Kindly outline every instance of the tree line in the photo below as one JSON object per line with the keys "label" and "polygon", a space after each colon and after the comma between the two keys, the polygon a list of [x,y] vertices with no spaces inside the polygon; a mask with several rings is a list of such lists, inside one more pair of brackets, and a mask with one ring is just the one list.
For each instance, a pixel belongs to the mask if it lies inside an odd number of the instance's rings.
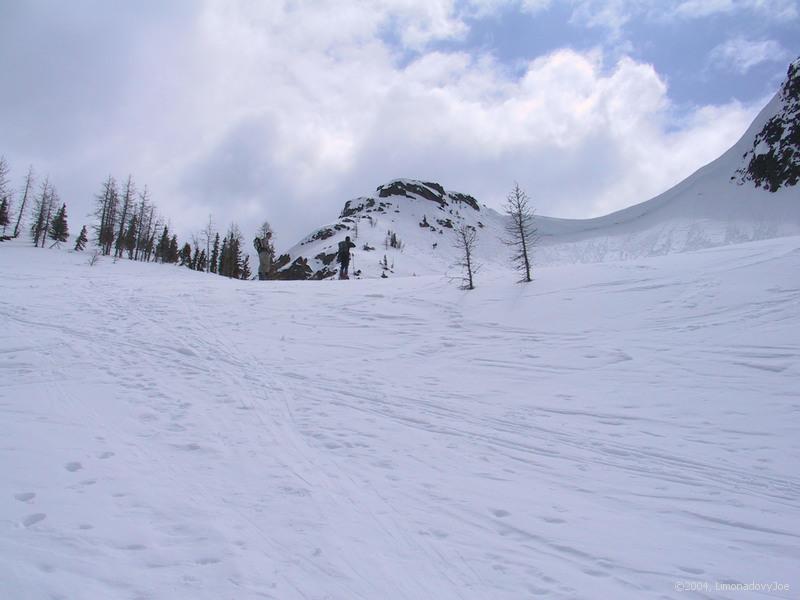
{"label": "tree line", "polygon": [[[99,255],[145,262],[174,264],[194,270],[240,279],[250,279],[252,275],[249,256],[243,251],[241,230],[234,222],[223,236],[216,230],[211,216],[203,231],[182,244],[152,201],[147,187],[138,190],[130,174],[121,186],[113,176],[107,176],[95,198],[93,237]],[[54,185],[46,176],[37,187],[32,166],[28,171],[20,192],[19,207],[12,235],[6,235],[11,219],[13,193],[10,186],[8,162],[0,156],[0,225],[4,239],[19,237],[26,216],[30,217],[30,237],[36,247],[45,247],[47,240],[52,240],[51,247],[65,242],[70,238],[66,203],[62,202]],[[87,228],[85,224],[75,240],[74,251],[84,251],[89,241]]]}

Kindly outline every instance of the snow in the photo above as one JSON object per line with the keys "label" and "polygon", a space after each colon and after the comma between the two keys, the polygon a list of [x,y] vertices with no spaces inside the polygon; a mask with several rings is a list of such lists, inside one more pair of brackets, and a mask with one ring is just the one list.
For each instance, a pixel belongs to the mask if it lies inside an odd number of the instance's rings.
{"label": "snow", "polygon": [[[104,598],[239,599],[591,598],[796,598],[800,552],[800,438],[798,434],[800,351],[799,235],[656,257],[635,257],[627,261],[538,267],[534,284],[518,285],[501,267],[484,269],[473,292],[462,292],[441,276],[318,282],[240,282],[169,266],[105,260],[90,268],[86,253],[36,249],[12,241],[0,245],[0,597],[23,600]],[[714,590],[715,582],[779,582],[790,590],[760,595]],[[676,582],[704,582],[711,590],[699,596],[675,590]]]}

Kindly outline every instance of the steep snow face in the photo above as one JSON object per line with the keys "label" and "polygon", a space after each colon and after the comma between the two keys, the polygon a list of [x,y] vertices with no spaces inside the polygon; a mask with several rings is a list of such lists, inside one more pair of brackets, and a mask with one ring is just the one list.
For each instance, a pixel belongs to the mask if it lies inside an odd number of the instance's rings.
{"label": "steep snow face", "polygon": [[780,91],[762,110],[738,142],[719,158],[664,193],[646,202],[597,218],[585,220],[539,219],[539,230],[542,235],[538,257],[541,262],[588,262],[667,254],[762,239],[800,234],[800,189],[797,185],[800,156],[800,75],[799,60],[789,67],[789,74]]}
{"label": "steep snow face", "polygon": [[782,187],[795,186],[800,178],[800,58],[789,67],[786,79],[778,95],[780,104],[778,112],[770,118],[755,138],[751,149],[743,155],[746,165],[737,171],[740,182],[752,181],[757,187],[763,187],[773,193]]}
{"label": "steep snow face", "polygon": [[278,277],[284,279],[324,279],[337,275],[339,267],[336,258],[338,244],[348,236],[356,245],[352,252],[351,275],[361,278],[408,276],[448,272],[458,256],[453,246],[455,229],[463,225],[475,228],[479,235],[480,256],[490,262],[500,261],[504,255],[501,240],[503,218],[496,211],[481,205],[472,196],[446,190],[437,183],[398,179],[377,188],[374,195],[354,199],[346,202],[338,220],[318,229],[278,258],[277,264]]}

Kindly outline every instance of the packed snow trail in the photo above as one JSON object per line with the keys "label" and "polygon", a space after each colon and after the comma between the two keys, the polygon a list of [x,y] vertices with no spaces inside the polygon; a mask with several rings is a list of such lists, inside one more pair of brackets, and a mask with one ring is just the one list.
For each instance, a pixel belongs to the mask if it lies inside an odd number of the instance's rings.
{"label": "packed snow trail", "polygon": [[[84,254],[3,244],[0,257],[0,598],[151,598],[514,599],[539,596],[550,598],[794,598],[800,585],[800,454],[798,380],[800,373],[800,238],[794,237],[637,261],[541,268],[533,285],[514,285],[510,273],[482,274],[475,292],[461,292],[439,278],[309,282],[236,282],[169,266],[105,261],[89,268]],[[779,582],[791,591],[765,594],[714,591],[715,582]],[[698,594],[675,590],[678,582],[706,582],[711,588]]]}

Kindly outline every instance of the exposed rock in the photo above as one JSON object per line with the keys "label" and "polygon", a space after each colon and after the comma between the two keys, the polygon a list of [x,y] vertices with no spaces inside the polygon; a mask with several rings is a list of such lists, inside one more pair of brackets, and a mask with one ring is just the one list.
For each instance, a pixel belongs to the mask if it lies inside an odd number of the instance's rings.
{"label": "exposed rock", "polygon": [[411,198],[415,195],[442,205],[446,205],[445,192],[441,185],[434,183],[397,180],[388,184],[380,186],[376,189],[380,198],[384,198],[392,196],[401,196]]}
{"label": "exposed rock", "polygon": [[315,259],[319,260],[323,265],[327,266],[331,264],[335,259],[337,254],[335,251],[331,253],[321,253],[315,256]]}
{"label": "exposed rock", "polygon": [[329,238],[334,235],[334,229],[330,228],[325,228],[316,232],[311,236],[310,241],[319,240],[324,240]]}
{"label": "exposed rock", "polygon": [[448,228],[452,229],[454,227],[452,222],[451,219],[447,218],[448,219],[438,219],[436,220],[437,222],[441,227]]}
{"label": "exposed rock", "polygon": [[308,264],[308,260],[303,257],[299,257],[286,268],[281,269],[280,264],[282,260],[285,256],[288,263],[289,255],[282,255],[276,263],[276,271],[273,276],[273,279],[284,280],[306,280],[311,278],[314,274],[313,270]]}
{"label": "exposed rock", "polygon": [[470,195],[452,192],[448,195],[456,202],[461,202],[466,204],[475,210],[480,212],[480,208],[476,199]]}
{"label": "exposed rock", "polygon": [[737,171],[732,180],[738,178],[739,184],[750,180],[758,187],[763,187],[771,192],[775,192],[782,187],[795,186],[800,179],[800,59],[790,65],[787,75],[787,79],[783,85],[780,94],[782,109],[780,113],[770,118],[755,138],[752,149],[742,155],[747,164]]}

